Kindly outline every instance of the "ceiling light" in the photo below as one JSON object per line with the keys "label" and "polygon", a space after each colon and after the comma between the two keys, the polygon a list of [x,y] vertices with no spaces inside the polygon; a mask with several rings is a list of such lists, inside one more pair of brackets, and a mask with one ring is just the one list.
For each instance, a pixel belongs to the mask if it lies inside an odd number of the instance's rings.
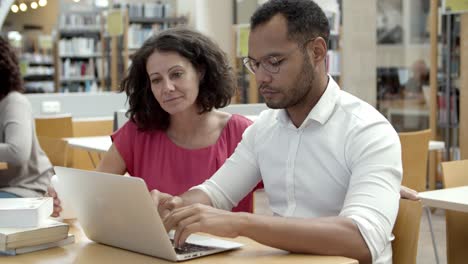
{"label": "ceiling light", "polygon": [[39,0],[38,2],[39,6],[43,7],[47,5],[47,0]]}
{"label": "ceiling light", "polygon": [[32,9],[37,9],[38,8],[38,4],[35,2],[31,2],[30,6],[31,6]]}
{"label": "ceiling light", "polygon": [[28,8],[26,4],[25,3],[21,3],[19,6],[19,9],[24,12],[27,11],[27,7]]}
{"label": "ceiling light", "polygon": [[72,0],[77,3],[81,1],[79,0]]}
{"label": "ceiling light", "polygon": [[15,4],[14,3],[11,7],[11,11],[14,13],[17,13],[19,11],[19,7]]}

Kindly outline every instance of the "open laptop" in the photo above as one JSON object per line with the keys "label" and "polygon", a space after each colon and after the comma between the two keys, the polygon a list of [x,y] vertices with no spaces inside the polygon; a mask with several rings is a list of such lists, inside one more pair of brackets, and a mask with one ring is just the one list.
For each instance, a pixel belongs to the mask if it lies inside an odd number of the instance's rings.
{"label": "open laptop", "polygon": [[194,234],[189,237],[184,248],[175,249],[164,226],[144,181],[139,178],[60,167],[55,167],[56,179],[53,184],[61,200],[71,206],[76,215],[79,222],[88,238],[96,242],[173,261],[181,261],[238,248],[243,244]]}

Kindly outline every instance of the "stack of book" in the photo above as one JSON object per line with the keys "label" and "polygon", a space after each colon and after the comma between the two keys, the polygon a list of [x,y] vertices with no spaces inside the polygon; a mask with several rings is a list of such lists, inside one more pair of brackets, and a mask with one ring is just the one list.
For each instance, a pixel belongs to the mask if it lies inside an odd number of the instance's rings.
{"label": "stack of book", "polygon": [[8,199],[0,199],[0,255],[14,255],[41,250],[53,247],[63,246],[74,242],[74,235],[68,234],[69,228],[68,224],[49,219],[53,209],[52,198],[12,198]]}

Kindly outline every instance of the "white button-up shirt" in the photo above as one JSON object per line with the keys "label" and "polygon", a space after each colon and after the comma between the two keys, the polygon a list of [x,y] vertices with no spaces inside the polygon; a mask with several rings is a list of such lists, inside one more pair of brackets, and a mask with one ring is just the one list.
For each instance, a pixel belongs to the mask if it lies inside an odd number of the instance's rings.
{"label": "white button-up shirt", "polygon": [[370,105],[340,89],[331,76],[325,92],[299,128],[295,127],[285,110],[267,110],[262,112],[257,120],[244,133],[242,140],[233,154],[211,179],[193,189],[202,189],[211,199],[214,206],[218,208],[229,209],[237,204],[262,179],[273,212],[277,215],[288,217],[314,217],[337,216],[349,217],[356,223],[370,250],[374,263],[391,263],[391,241],[393,237],[391,233],[398,212],[400,187],[402,176],[401,150],[398,134],[384,117]]}

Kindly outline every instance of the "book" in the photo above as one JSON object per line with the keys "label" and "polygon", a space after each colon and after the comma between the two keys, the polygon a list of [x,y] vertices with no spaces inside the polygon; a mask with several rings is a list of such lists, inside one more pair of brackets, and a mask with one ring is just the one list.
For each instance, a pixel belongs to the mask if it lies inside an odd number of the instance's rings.
{"label": "book", "polygon": [[50,197],[41,197],[39,198],[12,198],[0,199],[0,228],[4,228],[13,227],[17,228],[22,227],[36,227],[45,223],[44,221],[53,213],[53,199]]}
{"label": "book", "polygon": [[67,237],[69,229],[69,225],[68,224],[49,219],[47,219],[46,222],[38,227],[20,228],[0,228],[0,251],[4,251],[21,247],[33,246],[56,241],[61,240]]}
{"label": "book", "polygon": [[6,255],[11,256],[43,250],[55,247],[59,247],[74,243],[75,241],[75,236],[72,234],[67,234],[69,235],[65,238],[57,241],[40,244],[38,245],[21,247],[0,251],[0,255]]}

